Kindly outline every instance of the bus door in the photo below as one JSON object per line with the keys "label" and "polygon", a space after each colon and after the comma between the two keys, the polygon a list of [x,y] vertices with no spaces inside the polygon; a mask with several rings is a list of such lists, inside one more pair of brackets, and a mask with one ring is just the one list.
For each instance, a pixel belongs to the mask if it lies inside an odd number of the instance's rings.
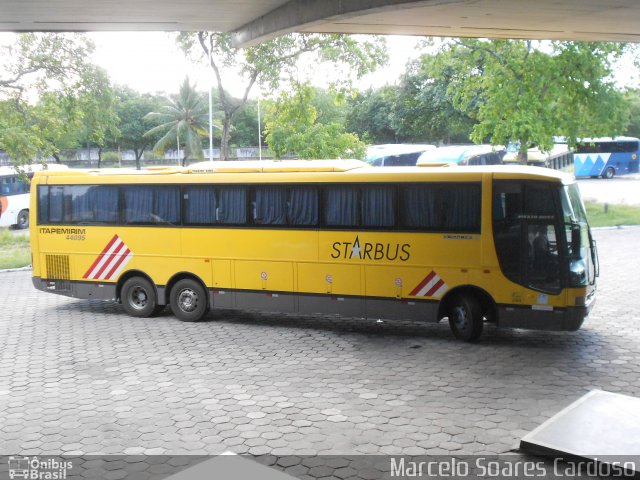
{"label": "bus door", "polygon": [[[503,274],[514,283],[543,294],[559,294],[561,290],[561,258],[559,244],[563,242],[557,219],[556,210],[555,190],[552,185],[541,182],[526,182],[506,181],[494,181],[493,190],[493,229],[496,251]],[[537,304],[541,297],[536,298],[535,292],[513,292],[514,303]]]}

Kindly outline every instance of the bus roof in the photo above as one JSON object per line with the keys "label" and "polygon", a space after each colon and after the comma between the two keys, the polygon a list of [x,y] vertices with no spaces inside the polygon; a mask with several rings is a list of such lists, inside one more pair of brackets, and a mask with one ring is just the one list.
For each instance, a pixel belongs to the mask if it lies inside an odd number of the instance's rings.
{"label": "bus roof", "polygon": [[637,137],[621,136],[611,137],[587,138],[578,139],[578,143],[585,143],[608,142],[631,141],[640,141]]}
{"label": "bus roof", "polygon": [[0,166],[0,175],[17,175],[21,173],[28,173],[37,172],[45,170],[53,171],[54,170],[66,170],[69,168],[65,165],[57,164],[42,164],[39,163],[35,164],[28,164],[22,165],[17,167],[12,165],[6,166]]}
{"label": "bus roof", "polygon": [[480,181],[485,174],[490,173],[497,179],[524,179],[554,181],[564,183],[573,183],[573,177],[568,174],[545,168],[516,165],[472,166],[395,167],[377,168],[356,160],[331,160],[327,161],[269,161],[257,162],[235,161],[194,164],[189,167],[154,167],[142,170],[126,169],[93,169],[37,172],[35,178],[47,177],[50,184],[134,183],[196,183],[219,182],[223,183],[334,182],[375,181],[386,182],[445,181]]}

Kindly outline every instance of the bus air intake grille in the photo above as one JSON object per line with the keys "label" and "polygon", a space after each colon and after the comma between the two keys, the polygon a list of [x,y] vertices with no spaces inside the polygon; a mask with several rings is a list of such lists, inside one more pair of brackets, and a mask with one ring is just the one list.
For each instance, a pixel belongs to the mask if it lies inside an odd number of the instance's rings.
{"label": "bus air intake grille", "polygon": [[46,262],[47,280],[55,280],[55,290],[71,290],[70,278],[69,256],[65,255],[46,255]]}

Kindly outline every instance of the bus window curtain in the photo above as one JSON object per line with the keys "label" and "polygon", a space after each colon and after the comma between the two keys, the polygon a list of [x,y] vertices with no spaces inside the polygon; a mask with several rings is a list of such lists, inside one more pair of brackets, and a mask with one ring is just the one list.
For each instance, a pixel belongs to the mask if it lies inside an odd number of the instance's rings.
{"label": "bus window curtain", "polygon": [[362,197],[362,225],[369,227],[393,227],[395,224],[395,188],[388,186],[372,186],[363,188]]}
{"label": "bus window curtain", "polygon": [[477,186],[471,185],[457,185],[452,188],[442,189],[438,193],[440,197],[442,209],[442,223],[441,227],[446,231],[480,231],[480,212],[481,201],[480,190]]}
{"label": "bus window curtain", "polygon": [[217,218],[218,222],[224,224],[242,224],[246,223],[246,190],[243,188],[220,188],[218,197],[219,199]]}
{"label": "bus window curtain", "polygon": [[71,196],[71,221],[76,222],[117,223],[118,217],[118,188],[114,186],[72,186],[67,188],[67,194]]}
{"label": "bus window curtain", "polygon": [[185,201],[185,223],[190,224],[212,224],[216,223],[216,219],[217,201],[214,188],[207,186],[195,186],[191,187],[185,187],[186,200]]}
{"label": "bus window curtain", "polygon": [[310,226],[318,224],[318,191],[316,187],[291,187],[289,191],[287,206],[287,211],[288,223],[292,225],[305,225]]}
{"label": "bus window curtain", "polygon": [[53,223],[62,223],[64,218],[64,187],[60,186],[50,186],[49,189],[49,221]]}
{"label": "bus window curtain", "polygon": [[179,187],[150,187],[142,186],[128,187],[124,187],[125,211],[125,223],[168,223],[175,224],[179,222]]}
{"label": "bus window curtain", "polygon": [[328,187],[325,191],[324,213],[325,219],[325,223],[330,226],[356,226],[360,224],[360,213],[359,188],[350,186],[339,186],[335,187]]}
{"label": "bus window curtain", "polygon": [[178,224],[180,221],[180,191],[179,187],[154,187],[154,210],[155,217],[151,220],[155,223],[163,223]]}
{"label": "bus window curtain", "polygon": [[254,221],[256,224],[271,225],[286,225],[286,192],[284,188],[276,187],[261,187],[255,189],[255,210]]}
{"label": "bus window curtain", "polygon": [[402,207],[402,222],[403,226],[411,228],[423,228],[428,229],[436,227],[435,214],[436,195],[433,187],[427,186],[410,186],[402,188],[402,194],[403,198]]}

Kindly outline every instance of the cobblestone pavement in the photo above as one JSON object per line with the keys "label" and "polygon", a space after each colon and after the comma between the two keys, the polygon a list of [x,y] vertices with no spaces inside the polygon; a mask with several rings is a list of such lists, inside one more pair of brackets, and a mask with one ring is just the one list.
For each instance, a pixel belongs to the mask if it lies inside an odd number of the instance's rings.
{"label": "cobblestone pavement", "polygon": [[633,248],[640,243],[640,229],[597,231],[602,270],[598,303],[584,327],[576,333],[559,333],[499,330],[489,326],[478,345],[455,342],[447,325],[354,320],[320,316],[301,317],[217,311],[204,323],[181,323],[168,313],[154,319],[130,319],[118,304],[69,299],[36,291],[30,284],[30,272],[0,273],[0,454],[216,454],[228,450],[259,455],[372,454],[459,454],[504,453],[516,448],[522,435],[593,388],[640,396],[640,337],[637,288],[640,257]]}

